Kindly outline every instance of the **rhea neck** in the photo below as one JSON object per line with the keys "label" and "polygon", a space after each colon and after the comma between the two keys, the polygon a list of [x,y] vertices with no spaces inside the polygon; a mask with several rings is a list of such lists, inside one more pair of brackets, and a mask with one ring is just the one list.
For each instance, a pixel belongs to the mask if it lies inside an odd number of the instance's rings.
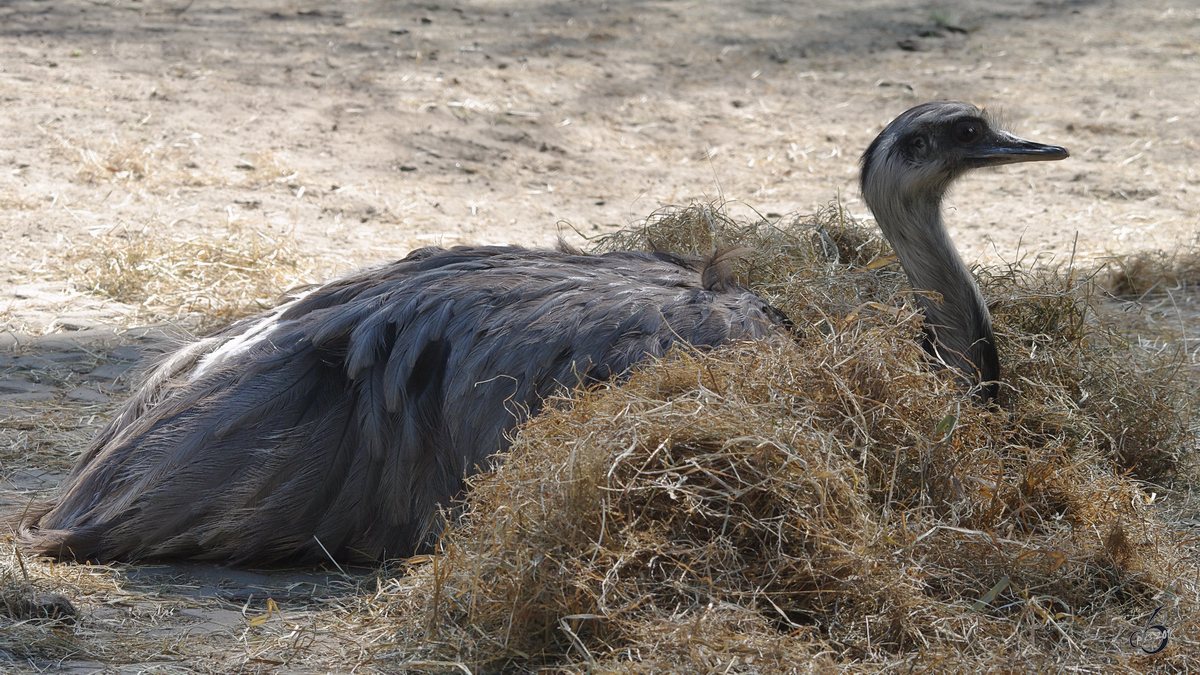
{"label": "rhea neck", "polygon": [[925,316],[926,350],[940,362],[960,373],[960,379],[969,386],[984,383],[979,395],[986,400],[993,399],[997,392],[999,365],[989,310],[972,274],[950,239],[942,214],[942,203],[949,180],[940,189],[901,196],[878,185],[866,186],[865,197],[884,235],[891,244],[917,293],[917,302]]}

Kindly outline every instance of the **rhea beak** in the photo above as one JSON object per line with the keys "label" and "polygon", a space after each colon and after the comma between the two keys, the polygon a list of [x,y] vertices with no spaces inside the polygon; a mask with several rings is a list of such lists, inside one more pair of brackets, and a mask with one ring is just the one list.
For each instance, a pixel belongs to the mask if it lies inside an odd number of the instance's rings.
{"label": "rhea beak", "polygon": [[1069,157],[1069,151],[1061,146],[1044,144],[1024,139],[1002,131],[998,131],[971,149],[970,158],[977,167],[992,166],[1021,162],[1059,160]]}

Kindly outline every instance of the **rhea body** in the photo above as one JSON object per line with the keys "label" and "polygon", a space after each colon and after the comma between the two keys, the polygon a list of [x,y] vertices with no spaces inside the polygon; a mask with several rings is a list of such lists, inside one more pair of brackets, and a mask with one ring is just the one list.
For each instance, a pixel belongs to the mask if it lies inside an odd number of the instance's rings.
{"label": "rhea body", "polygon": [[[666,354],[677,341],[706,347],[775,334],[788,320],[759,297],[713,274],[713,262],[697,265],[667,254],[625,252],[600,255],[509,247],[422,248],[402,260],[367,268],[302,293],[277,308],[183,347],[163,360],[79,459],[57,494],[21,521],[17,536],[26,549],[42,555],[95,561],[177,558],[257,565],[281,562],[369,561],[426,551],[439,532],[438,511],[462,492],[467,477],[489,467],[518,423],[539,410],[547,396],[574,386],[616,378],[641,360]],[[945,231],[939,204],[953,178],[974,167],[1067,156],[1065,149],[1025,141],[996,128],[972,105],[945,102],[920,105],[890,123],[863,156],[862,193],[921,297],[929,330],[927,349],[986,398],[993,396],[998,367],[987,305]]]}

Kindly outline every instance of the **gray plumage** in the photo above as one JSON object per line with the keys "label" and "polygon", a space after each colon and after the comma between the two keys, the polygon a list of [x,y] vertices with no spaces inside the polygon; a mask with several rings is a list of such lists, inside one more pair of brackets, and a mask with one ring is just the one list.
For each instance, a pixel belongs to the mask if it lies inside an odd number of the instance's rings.
{"label": "gray plumage", "polygon": [[[174,557],[239,564],[341,560],[364,562],[425,551],[439,532],[436,511],[462,492],[466,477],[489,466],[519,422],[538,412],[547,396],[583,384],[611,380],[646,358],[663,355],[680,340],[703,348],[773,334],[788,320],[758,297],[729,281],[729,253],[697,266],[666,254],[624,252],[595,256],[510,246],[419,250],[400,261],[371,267],[303,293],[263,316],[247,319],[168,355],[88,448],[52,500],[32,510],[17,528],[21,544],[36,554],[97,561]],[[999,374],[986,305],[945,233],[938,206],[948,183],[968,168],[1007,161],[1065,156],[1065,149],[1036,145],[993,130],[971,105],[940,103],[916,107],[890,124],[864,155],[863,194],[916,286],[942,296],[923,300],[931,328],[931,350],[973,385]],[[984,125],[980,137],[952,143],[965,119]]]}
{"label": "gray plumage", "polygon": [[507,446],[506,436],[520,420],[537,412],[546,396],[581,383],[605,381],[650,356],[663,356],[678,339],[702,346],[767,335],[782,321],[779,314],[743,288],[716,293],[699,285],[699,273],[672,256],[635,253],[590,256],[507,247],[421,249],[401,261],[367,269],[321,287],[263,317],[245,320],[180,352],[161,365],[80,459],[52,508],[34,516],[22,536],[40,553],[95,560],[176,557],[243,563],[327,560],[323,548],[340,560],[362,561],[412,554],[435,535],[435,512],[462,490],[465,477],[489,465],[489,458]]}
{"label": "gray plumage", "polygon": [[861,190],[883,233],[893,247],[914,288],[921,292],[916,299],[924,311],[927,336],[924,346],[936,360],[959,372],[965,385],[979,386],[978,395],[986,401],[997,397],[1000,367],[988,308],[971,273],[952,242],[942,218],[941,203],[952,182],[970,169],[1019,162],[1063,159],[1069,154],[1065,148],[1021,139],[1005,131],[973,105],[959,102],[932,102],[916,106],[894,119],[867,149],[862,158]]}

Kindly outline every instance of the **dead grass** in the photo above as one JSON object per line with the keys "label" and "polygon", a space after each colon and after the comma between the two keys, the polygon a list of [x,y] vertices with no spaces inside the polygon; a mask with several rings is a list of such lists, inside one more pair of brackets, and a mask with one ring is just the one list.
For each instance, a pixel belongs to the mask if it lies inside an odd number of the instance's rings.
{"label": "dead grass", "polygon": [[9,211],[23,211],[36,209],[38,205],[36,200],[26,195],[6,189],[0,191],[0,210]]}
{"label": "dead grass", "polygon": [[[918,343],[919,319],[897,296],[896,272],[886,267],[886,248],[835,209],[787,224],[735,225],[702,206],[650,220],[648,231],[618,240],[702,254],[744,236],[761,247],[743,263],[745,278],[796,319],[820,315],[825,323],[793,344],[747,343],[709,354],[683,353],[643,367],[624,385],[581,392],[524,427],[505,466],[477,480],[467,504],[466,526],[447,533],[437,560],[395,584],[382,606],[396,618],[403,651],[392,663],[460,663],[479,671],[553,669],[605,672],[869,672],[897,668],[946,671],[1063,668],[1105,671],[1186,670],[1200,666],[1194,543],[1157,518],[1148,487],[1133,476],[1189,482],[1177,473],[1196,442],[1190,382],[1159,355],[1141,353],[1090,310],[1090,283],[1068,269],[1029,275],[1007,268],[985,278],[995,309],[1007,385],[999,408],[979,409],[928,367]],[[1172,636],[1169,649],[1152,657],[1131,648],[1127,639],[1157,607]],[[798,258],[776,267],[755,259],[771,252]]]}
{"label": "dead grass", "polygon": [[134,322],[185,321],[203,332],[274,305],[283,291],[313,280],[311,273],[318,264],[312,256],[304,255],[290,235],[269,235],[249,227],[233,227],[211,236],[197,237],[168,236],[149,226],[141,229],[124,228],[96,238],[73,251],[61,264],[74,289],[88,291],[134,307]]}
{"label": "dead grass", "polygon": [[[178,640],[160,651],[196,670],[291,668],[390,672],[938,672],[1082,671],[1093,672],[1191,672],[1200,668],[1200,593],[1196,539],[1171,514],[1194,512],[1196,444],[1195,387],[1184,355],[1129,340],[1094,309],[1094,276],[1067,269],[1027,273],[1015,268],[988,270],[982,279],[993,309],[1005,377],[999,407],[980,408],[928,365],[918,342],[921,325],[886,246],[835,206],[817,215],[778,223],[737,224],[710,207],[694,206],[651,218],[644,230],[601,242],[603,248],[652,245],[698,256],[735,243],[756,246],[735,272],[803,327],[797,339],[738,344],[708,354],[680,348],[668,359],[643,365],[624,384],[598,387],[559,400],[522,428],[504,465],[474,480],[461,525],[446,531],[436,557],[415,559],[403,570],[385,568],[342,595],[295,609],[254,606],[239,636],[200,645]],[[30,563],[31,576],[80,605],[85,629],[99,628],[87,616],[126,592],[103,569]],[[115,654],[116,628],[106,638],[80,629],[40,626],[27,640],[54,655],[98,654],[112,663],[154,657],[153,647],[134,642],[133,657]],[[1153,623],[1170,628],[1168,648],[1151,656],[1128,643],[1160,606]],[[62,569],[97,575],[94,588],[72,587]],[[59,634],[76,641],[68,648],[47,641]],[[24,583],[6,559],[10,583]]]}
{"label": "dead grass", "polygon": [[45,402],[27,402],[20,405],[7,404],[0,407],[0,466],[6,472],[21,468],[35,467],[42,469],[65,472],[101,426],[103,421],[113,406],[109,404],[81,404],[64,411],[62,402],[49,401]]}
{"label": "dead grass", "polygon": [[120,590],[105,579],[112,576],[99,568],[81,568],[73,571],[59,565],[48,574],[45,565],[27,564],[13,548],[6,552],[0,552],[3,572],[0,579],[0,655],[26,660],[52,661],[67,658],[93,657],[97,655],[86,643],[79,630],[78,619],[66,611],[45,611],[54,605],[47,601],[57,595],[73,598],[71,605],[96,599],[98,595],[119,596]]}
{"label": "dead grass", "polygon": [[76,179],[88,183],[109,183],[121,186],[133,192],[163,193],[182,188],[199,188],[216,186],[254,188],[279,183],[294,189],[299,186],[299,172],[289,166],[282,157],[270,150],[259,150],[239,158],[228,166],[218,166],[207,160],[200,159],[197,151],[204,138],[197,133],[154,142],[136,138],[139,130],[131,129],[120,135],[115,133],[106,138],[70,138],[54,135],[58,152],[75,165]]}
{"label": "dead grass", "polygon": [[[1182,455],[1192,449],[1195,430],[1194,412],[1198,368],[1181,342],[1170,348],[1130,338],[1124,318],[1104,313],[1105,303],[1094,281],[1097,274],[1059,268],[1028,275],[1015,269],[995,270],[984,278],[985,293],[991,300],[1011,404],[1040,400],[1040,407],[1026,411],[1027,416],[1043,415],[1038,422],[1058,434],[1092,433],[1105,461],[1112,462],[1116,470],[1149,481],[1165,478],[1177,469]],[[1062,427],[1067,420],[1053,421],[1063,410],[1083,410],[1090,424],[1070,432]]]}
{"label": "dead grass", "polygon": [[1109,268],[1103,280],[1105,287],[1117,296],[1138,298],[1155,293],[1161,293],[1186,286],[1200,286],[1200,239],[1185,249],[1171,252],[1157,251],[1145,251],[1126,256],[1110,256],[1107,260]]}

